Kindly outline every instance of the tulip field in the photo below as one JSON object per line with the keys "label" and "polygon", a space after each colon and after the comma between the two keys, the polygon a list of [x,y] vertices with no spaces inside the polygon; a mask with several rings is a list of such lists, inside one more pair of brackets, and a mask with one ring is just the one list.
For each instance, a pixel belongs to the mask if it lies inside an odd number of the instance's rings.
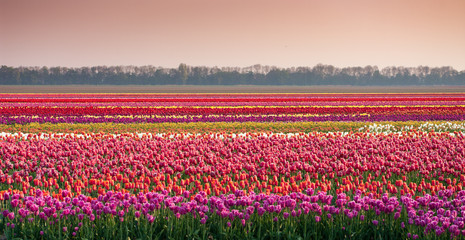
{"label": "tulip field", "polygon": [[298,239],[465,239],[465,93],[386,94],[367,94],[0,94],[0,239]]}

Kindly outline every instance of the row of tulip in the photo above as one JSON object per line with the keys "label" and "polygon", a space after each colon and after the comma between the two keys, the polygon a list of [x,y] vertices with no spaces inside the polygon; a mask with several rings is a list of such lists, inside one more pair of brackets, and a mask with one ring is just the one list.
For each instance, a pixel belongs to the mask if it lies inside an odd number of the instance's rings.
{"label": "row of tulip", "polygon": [[55,194],[65,188],[77,194],[84,193],[94,196],[109,189],[126,191],[136,193],[141,190],[150,191],[169,189],[172,193],[179,194],[186,190],[193,191],[203,190],[210,194],[217,195],[239,189],[258,192],[287,194],[293,191],[301,191],[309,187],[318,187],[326,191],[342,192],[357,189],[365,193],[379,194],[386,191],[392,193],[435,193],[440,190],[449,189],[453,192],[461,190],[465,180],[465,143],[463,134],[409,132],[405,134],[337,133],[319,133],[284,135],[275,134],[267,135],[247,133],[243,135],[208,134],[163,136],[147,134],[121,134],[117,135],[103,134],[68,135],[64,137],[57,135],[42,136],[31,134],[25,139],[20,135],[3,135],[0,144],[0,186],[21,190],[25,195],[38,187]]}
{"label": "row of tulip", "polygon": [[274,98],[278,97],[287,98],[306,97],[304,98],[319,97],[337,97],[341,98],[346,97],[364,97],[368,98],[379,97],[395,97],[399,98],[404,97],[419,97],[438,98],[463,97],[464,93],[0,93],[0,98],[52,98],[50,99],[59,98],[153,98],[157,97],[162,98],[222,98],[226,97],[235,98],[242,98],[246,97],[251,98]]}
{"label": "row of tulip", "polygon": [[398,197],[385,194],[380,198],[375,198],[371,195],[364,196],[359,190],[350,196],[343,193],[332,195],[308,188],[304,193],[296,192],[281,196],[273,194],[247,194],[239,190],[227,195],[209,196],[202,191],[194,195],[187,191],[182,196],[170,196],[166,190],[161,193],[140,193],[136,195],[109,191],[95,199],[82,195],[71,197],[66,190],[62,192],[62,200],[46,196],[39,190],[35,190],[35,195],[22,197],[18,194],[4,193],[4,209],[0,217],[0,226],[8,238],[20,237],[42,239],[154,239],[281,239],[369,239],[378,238],[401,239],[446,239],[463,237],[465,233],[464,224],[465,190],[455,194],[447,190],[439,192],[437,196],[426,195],[422,197],[414,198],[408,195]]}
{"label": "row of tulip", "polygon": [[[335,122],[342,121],[346,122],[413,121],[460,121],[464,119],[465,97],[460,94],[440,95],[434,94],[382,95],[372,94],[352,95],[348,94],[308,95],[269,95],[265,94],[259,95],[203,95],[185,94],[180,99],[168,94],[154,95],[121,95],[115,94],[79,95],[17,95],[5,94],[0,100],[1,104],[28,104],[34,102],[35,106],[14,106],[0,107],[0,124],[55,123],[121,123],[125,124],[136,123],[180,123],[213,122],[314,122],[330,121]],[[431,103],[446,103],[449,105],[425,105],[421,106],[413,105],[424,102]],[[371,103],[382,103],[393,103],[387,106],[367,106]],[[237,106],[220,106],[227,103],[241,104]],[[296,106],[295,103],[303,103],[307,106]],[[397,104],[401,102],[407,102],[406,106]],[[266,105],[270,102],[281,106]],[[345,104],[356,102],[354,106]],[[73,104],[85,104],[85,106],[77,106]],[[43,103],[49,106],[37,106]],[[170,106],[160,106],[165,104],[173,104]],[[140,102],[147,107],[139,106]],[[259,101],[263,106],[256,105]],[[190,106],[181,106],[185,103]],[[332,106],[325,105],[330,102]],[[105,107],[98,105],[103,103]]]}
{"label": "row of tulip", "polygon": [[230,96],[226,97],[202,97],[200,98],[189,95],[185,97],[160,97],[156,95],[144,98],[125,97],[107,98],[109,97],[99,98],[95,97],[61,98],[39,98],[32,96],[5,98],[0,98],[2,102],[23,102],[30,103],[67,102],[82,102],[86,103],[99,102],[177,102],[175,103],[190,102],[241,102],[245,103],[252,102],[329,102],[364,102],[379,101],[388,102],[411,101],[465,101],[465,96],[463,95],[447,97],[444,96],[434,97],[416,96],[412,97],[390,97],[386,96],[366,97],[355,96],[337,97],[331,95],[323,97],[283,97],[279,96],[267,97],[255,97],[250,95],[241,97],[234,97]]}
{"label": "row of tulip", "polygon": [[389,123],[375,123],[367,125],[363,127],[359,128],[359,131],[366,131],[378,133],[382,132],[385,133],[401,132],[415,130],[425,132],[432,132],[430,131],[439,132],[465,132],[465,122],[440,122],[436,123],[430,122],[422,122],[419,126],[409,125],[399,125],[395,126]]}
{"label": "row of tulip", "polygon": [[236,115],[298,115],[302,114],[307,115],[406,115],[446,115],[463,114],[465,111],[465,107],[459,106],[391,106],[387,107],[359,106],[349,107],[337,106],[315,107],[286,106],[284,107],[247,107],[243,106],[241,107],[145,107],[16,107],[0,108],[0,116],[4,117],[17,116],[38,116],[42,117],[49,116],[137,116],[145,115],[152,116],[183,116]]}
{"label": "row of tulip", "polygon": [[365,122],[246,122],[242,123],[236,122],[207,122],[185,123],[131,123],[127,124],[119,123],[91,123],[87,124],[73,123],[59,123],[55,124],[49,123],[38,124],[40,123],[18,124],[10,125],[0,124],[0,132],[11,133],[23,132],[28,133],[100,133],[100,132],[109,133],[133,132],[164,133],[174,132],[179,133],[201,133],[218,132],[239,133],[250,132],[248,133],[261,132],[288,133],[329,132],[339,131],[346,132],[372,131],[370,132],[395,132],[410,131],[414,130],[418,131],[455,132],[465,132],[465,126],[463,121],[435,121],[429,122],[407,121],[399,121],[397,122],[377,122],[373,123]]}
{"label": "row of tulip", "polygon": [[241,135],[215,134],[186,135],[120,134],[49,135],[45,138],[38,135],[3,135],[0,141],[0,209],[0,231],[9,237],[56,239],[61,238],[173,238],[177,239],[190,238],[277,238],[294,239],[299,237],[320,239],[361,238],[375,238],[380,234],[394,238],[418,237],[424,239],[459,237],[464,231],[465,192],[461,190],[465,182],[465,134],[429,133],[412,131],[408,133],[358,133],[256,134],[246,133]]}
{"label": "row of tulip", "polygon": [[390,102],[382,101],[371,101],[367,102],[359,101],[331,101],[329,98],[328,101],[318,102],[299,102],[295,101],[287,102],[261,102],[257,101],[251,102],[183,102],[112,102],[33,102],[0,102],[0,107],[73,107],[152,107],[194,107],[198,106],[209,107],[223,107],[256,106],[260,107],[291,106],[322,106],[320,107],[329,106],[463,106],[465,103],[464,101],[388,101]]}
{"label": "row of tulip", "polygon": [[125,124],[134,123],[185,123],[208,122],[223,122],[232,123],[236,122],[240,123],[249,122],[319,122],[363,122],[408,121],[461,121],[465,120],[465,113],[459,114],[429,114],[407,115],[331,115],[322,116],[306,115],[301,116],[295,115],[233,115],[229,116],[225,115],[189,116],[61,116],[57,117],[53,116],[8,116],[0,117],[0,124],[6,124],[4,125],[15,124],[44,123],[121,123]]}

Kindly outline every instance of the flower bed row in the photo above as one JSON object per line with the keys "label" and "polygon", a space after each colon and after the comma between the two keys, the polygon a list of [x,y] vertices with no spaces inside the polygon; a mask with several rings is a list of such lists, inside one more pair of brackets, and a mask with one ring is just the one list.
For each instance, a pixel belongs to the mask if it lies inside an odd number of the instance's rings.
{"label": "flower bed row", "polygon": [[163,116],[63,116],[59,117],[35,116],[24,116],[0,117],[0,124],[10,125],[15,124],[44,123],[51,123],[55,124],[60,123],[121,123],[125,124],[136,123],[189,123],[206,122],[210,123],[217,122],[235,123],[256,122],[261,122],[265,123],[274,122],[363,122],[408,121],[461,121],[465,120],[465,114],[432,114],[410,115],[386,115],[345,115],[311,116],[285,115],[250,115],[244,116],[240,115],[224,116]]}
{"label": "flower bed row", "polygon": [[253,95],[241,97],[235,97],[231,96],[225,97],[217,97],[199,98],[192,95],[188,95],[184,97],[160,97],[157,95],[150,97],[143,98],[123,97],[118,97],[114,98],[108,97],[101,98],[91,97],[82,97],[70,98],[66,97],[60,98],[53,98],[48,97],[44,98],[40,98],[30,95],[31,96],[21,97],[1,98],[1,102],[24,102],[28,103],[67,102],[83,102],[87,103],[100,102],[174,102],[178,103],[187,102],[237,102],[241,102],[245,103],[250,102],[329,102],[363,102],[368,103],[372,101],[378,102],[379,101],[388,102],[409,101],[407,102],[416,101],[465,101],[465,96],[462,95],[458,96],[423,97],[425,96],[405,97],[389,97],[385,96],[373,97],[362,97],[358,96],[336,97],[330,95],[326,97],[282,97],[278,96],[272,97],[254,97]]}
{"label": "flower bed row", "polygon": [[371,101],[367,102],[357,101],[331,101],[329,98],[328,101],[318,102],[300,102],[296,101],[286,102],[261,102],[257,101],[251,102],[181,102],[183,103],[175,102],[89,102],[11,102],[0,102],[0,107],[87,107],[91,106],[98,107],[196,107],[200,106],[207,107],[232,107],[251,106],[264,107],[287,106],[319,106],[323,107],[328,106],[463,106],[465,103],[464,101],[388,101],[390,102],[382,101]]}
{"label": "flower bed row", "polygon": [[463,188],[465,177],[465,136],[461,134],[411,132],[405,135],[397,134],[378,134],[356,133],[343,135],[339,133],[315,133],[284,136],[278,135],[267,136],[247,134],[239,136],[223,135],[180,135],[169,138],[151,135],[119,135],[93,134],[80,137],[76,136],[40,138],[36,135],[28,135],[27,139],[12,135],[2,137],[0,144],[0,185],[4,189],[15,189],[29,195],[39,187],[51,195],[58,194],[64,189],[70,190],[73,195],[84,193],[94,197],[108,190],[132,192],[169,190],[173,194],[181,194],[185,191],[205,191],[210,195],[224,194],[240,189],[249,192],[278,193],[283,194],[302,191],[310,187],[338,193],[359,190],[364,194],[372,193],[379,197],[383,192],[407,194],[433,194],[448,189],[455,193]]}
{"label": "flower bed row", "polygon": [[41,124],[37,123],[6,125],[0,123],[0,132],[11,133],[16,133],[20,132],[29,133],[101,133],[141,132],[156,133],[214,133],[218,132],[223,133],[246,133],[244,132],[255,133],[271,132],[278,133],[298,133],[321,132],[333,132],[335,131],[348,132],[368,131],[373,132],[400,132],[413,130],[431,132],[429,131],[442,132],[465,132],[465,123],[462,121],[436,121],[430,122],[408,121],[399,121],[397,122],[377,122],[373,123],[367,122],[266,122],[262,123],[256,122],[235,123],[215,122],[175,123],[132,123],[127,124],[105,123],[91,123],[87,124],[73,123],[45,123]]}
{"label": "flower bed row", "polygon": [[303,98],[322,97],[320,98],[337,97],[341,98],[348,97],[368,98],[379,97],[377,98],[386,97],[395,97],[399,98],[404,97],[408,97],[413,98],[417,97],[440,98],[463,97],[465,93],[153,93],[155,94],[149,93],[0,93],[0,98],[52,98],[50,99],[58,98],[226,98],[224,97],[233,98],[274,98],[278,97],[285,98],[294,98],[299,97]]}
{"label": "flower bed row", "polygon": [[449,190],[439,192],[437,196],[426,195],[422,197],[413,198],[409,195],[398,197],[385,194],[380,198],[375,198],[371,195],[363,196],[359,190],[350,196],[345,194],[329,195],[325,192],[308,189],[303,193],[299,192],[281,196],[273,194],[246,194],[239,190],[227,195],[209,196],[203,191],[192,196],[187,190],[182,196],[170,196],[167,191],[160,193],[141,193],[133,195],[110,191],[93,200],[83,194],[72,198],[66,190],[62,192],[62,200],[43,195],[40,190],[36,190],[35,196],[22,197],[16,194],[5,193],[3,206],[7,208],[0,217],[0,226],[8,238],[20,237],[43,239],[66,239],[70,238],[101,239],[126,239],[130,238],[157,239],[213,238],[218,239],[282,239],[345,239],[349,238],[368,239],[380,237],[394,239],[450,239],[465,235],[464,224],[465,190],[453,195]]}
{"label": "flower bed row", "polygon": [[368,106],[346,107],[298,107],[294,106],[280,107],[271,107],[266,107],[167,107],[159,107],[155,108],[151,107],[16,107],[0,108],[0,116],[4,117],[15,116],[38,116],[42,117],[49,116],[130,116],[148,115],[151,116],[155,115],[160,116],[193,116],[200,115],[204,116],[213,115],[286,115],[299,114],[322,115],[361,115],[365,114],[370,115],[444,115],[464,114],[465,107],[459,106],[398,106],[376,107]]}

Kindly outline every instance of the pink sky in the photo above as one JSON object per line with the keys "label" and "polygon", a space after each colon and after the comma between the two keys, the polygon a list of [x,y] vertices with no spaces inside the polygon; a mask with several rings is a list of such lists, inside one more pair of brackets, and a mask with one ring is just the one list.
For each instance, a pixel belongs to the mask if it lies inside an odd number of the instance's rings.
{"label": "pink sky", "polygon": [[52,0],[0,0],[0,65],[19,66],[70,66],[74,67],[100,65],[151,65],[176,68],[180,63],[208,66],[249,66],[254,64],[273,65],[281,67],[300,66],[313,66],[319,63],[330,64],[340,67],[374,65],[383,66],[451,66],[459,70],[465,70],[465,0],[349,0],[172,0],[160,1],[138,0],[84,0],[74,1]]}

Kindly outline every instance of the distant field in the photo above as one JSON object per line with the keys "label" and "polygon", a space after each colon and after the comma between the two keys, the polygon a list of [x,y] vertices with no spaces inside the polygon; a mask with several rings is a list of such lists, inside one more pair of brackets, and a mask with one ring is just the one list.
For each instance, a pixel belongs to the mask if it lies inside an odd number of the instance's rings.
{"label": "distant field", "polygon": [[151,85],[126,85],[122,86],[108,85],[60,85],[56,86],[42,85],[30,85],[26,86],[10,85],[0,85],[0,93],[436,93],[442,93],[465,92],[465,86],[391,86],[387,87],[379,86],[249,86],[245,85],[229,86],[197,86],[191,85],[187,86],[165,85],[161,86]]}

